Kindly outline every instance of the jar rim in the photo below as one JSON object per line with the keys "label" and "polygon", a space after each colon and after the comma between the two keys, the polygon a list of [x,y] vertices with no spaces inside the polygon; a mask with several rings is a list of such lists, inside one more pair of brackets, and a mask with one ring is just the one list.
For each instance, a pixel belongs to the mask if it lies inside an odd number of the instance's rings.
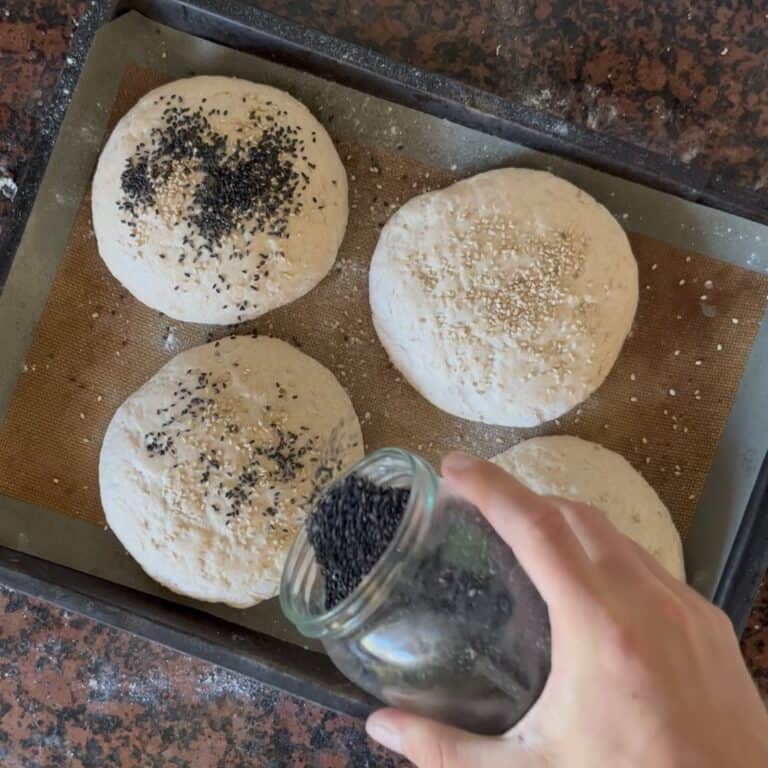
{"label": "jar rim", "polygon": [[314,613],[310,610],[307,598],[310,578],[317,578],[320,570],[306,532],[306,527],[302,525],[287,555],[281,577],[280,602],[283,612],[304,636],[311,638],[339,637],[352,631],[359,626],[384,602],[396,580],[406,555],[419,546],[423,540],[432,518],[438,483],[437,474],[430,464],[420,456],[400,448],[383,448],[372,452],[331,481],[322,491],[322,496],[349,477],[384,460],[395,461],[410,478],[410,494],[401,520],[391,540],[378,560],[353,591],[330,610]]}

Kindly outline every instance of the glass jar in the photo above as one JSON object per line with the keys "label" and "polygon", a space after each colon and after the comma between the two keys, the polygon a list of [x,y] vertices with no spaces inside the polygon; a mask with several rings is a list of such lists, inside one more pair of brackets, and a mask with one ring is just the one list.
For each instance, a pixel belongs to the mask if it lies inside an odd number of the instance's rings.
{"label": "glass jar", "polygon": [[546,605],[508,547],[474,506],[450,492],[428,461],[401,449],[383,449],[370,454],[349,470],[379,485],[410,488],[408,503],[396,533],[381,558],[354,591],[329,611],[325,607],[324,579],[303,527],[289,552],[283,572],[280,598],[283,611],[305,637],[319,638],[333,662],[351,680],[386,703],[482,734],[500,734],[514,725],[533,704],[543,689],[550,669],[550,632]]}

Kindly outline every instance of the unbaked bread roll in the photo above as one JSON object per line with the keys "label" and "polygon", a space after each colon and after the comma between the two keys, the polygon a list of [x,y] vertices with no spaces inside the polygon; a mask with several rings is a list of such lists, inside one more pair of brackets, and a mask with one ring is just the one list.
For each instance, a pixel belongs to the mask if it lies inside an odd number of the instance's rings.
{"label": "unbaked bread roll", "polygon": [[375,329],[392,362],[424,397],[441,409],[459,417],[506,426],[529,427],[556,418],[589,396],[606,378],[631,327],[638,300],[638,270],[625,233],[606,208],[571,183],[545,172],[510,168],[481,174],[438,191],[418,196],[401,207],[383,228],[370,269],[370,299]]}
{"label": "unbaked bread roll", "polygon": [[283,561],[316,491],[364,454],[360,427],[349,398],[329,370],[288,344],[274,338],[232,337],[187,350],[171,360],[116,411],[103,441],[99,466],[101,500],[109,526],[128,551],[152,578],[174,591],[200,600],[222,602],[241,609],[278,594]]}
{"label": "unbaked bread roll", "polygon": [[180,321],[228,324],[250,319],[298,298],[314,287],[332,267],[346,227],[348,209],[346,172],[327,132],[302,104],[285,92],[241,79],[201,76],[169,83],[148,93],[121,119],[103,149],[93,181],[92,200],[93,223],[100,254],[113,275],[140,301]]}
{"label": "unbaked bread roll", "polygon": [[517,444],[492,460],[538,494],[551,495],[589,504],[601,510],[618,529],[653,555],[668,571],[681,580],[685,579],[681,540],[668,510],[651,486],[622,456],[598,444],[569,436],[551,436],[530,439]]}

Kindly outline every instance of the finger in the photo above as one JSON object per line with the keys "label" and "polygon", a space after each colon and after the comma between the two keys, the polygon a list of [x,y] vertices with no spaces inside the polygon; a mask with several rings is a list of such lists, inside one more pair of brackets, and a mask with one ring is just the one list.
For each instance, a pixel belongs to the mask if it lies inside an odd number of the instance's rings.
{"label": "finger", "polygon": [[685,583],[668,571],[650,552],[617,528],[604,512],[591,505],[559,498],[552,497],[553,502],[559,505],[564,516],[592,561],[598,564],[604,561],[609,561],[613,567],[618,561],[636,576],[640,574],[649,575],[677,593],[681,594],[689,590]]}
{"label": "finger", "polygon": [[700,596],[691,588],[687,584],[684,580],[681,580],[671,573],[651,554],[645,549],[632,540],[629,540],[629,546],[632,550],[637,558],[643,565],[651,575],[670,590],[680,597],[686,597],[692,595]]}
{"label": "finger", "polygon": [[544,764],[536,754],[511,740],[477,735],[447,726],[428,719],[393,709],[382,709],[370,716],[366,724],[366,729],[369,736],[391,750],[405,756],[419,768],[495,768],[500,765],[510,768],[543,768]]}
{"label": "finger", "polygon": [[694,617],[695,626],[708,626],[697,623],[703,619],[712,627],[712,631],[705,637],[706,641],[716,636],[719,620],[718,611],[711,602],[681,579],[669,571],[649,552],[635,542],[630,540],[629,544],[646,573],[645,583],[652,592],[654,603],[659,609],[665,606],[673,621],[673,626],[678,626],[675,622],[682,614]]}
{"label": "finger", "polygon": [[618,554],[625,556],[628,560],[633,559],[634,555],[625,544],[625,538],[615,526],[611,523],[603,512],[593,506],[557,497],[550,497],[552,502],[558,507],[591,561],[597,562],[608,557],[612,557]]}
{"label": "finger", "polygon": [[514,552],[520,563],[549,605],[556,601],[567,605],[575,596],[589,591],[591,577],[589,558],[557,506],[547,499],[532,492],[500,467],[462,453],[451,453],[443,460],[442,471],[449,484],[458,494],[477,506],[489,522]]}
{"label": "finger", "polygon": [[648,551],[618,529],[602,511],[590,505],[556,498],[552,500],[559,505],[563,514],[596,568],[596,578],[608,579],[613,586],[622,581],[629,594],[639,589],[660,588],[682,598],[690,589],[674,576]]}
{"label": "finger", "polygon": [[564,516],[571,526],[594,565],[597,585],[601,580],[615,590],[620,589],[626,596],[635,595],[640,599],[640,593],[652,592],[658,601],[662,594],[667,594],[684,603],[700,607],[707,602],[670,572],[647,550],[617,528],[602,511],[591,506],[562,499],[552,499],[559,504]]}

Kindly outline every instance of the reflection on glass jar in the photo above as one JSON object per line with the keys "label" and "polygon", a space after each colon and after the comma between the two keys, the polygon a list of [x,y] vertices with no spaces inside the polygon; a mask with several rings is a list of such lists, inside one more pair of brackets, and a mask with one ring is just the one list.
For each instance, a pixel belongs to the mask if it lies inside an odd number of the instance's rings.
{"label": "reflection on glass jar", "polygon": [[385,553],[352,594],[330,610],[326,610],[324,578],[303,528],[288,555],[282,581],[281,602],[285,614],[306,637],[320,638],[333,662],[349,679],[387,703],[481,733],[502,733],[516,723],[537,699],[548,677],[550,662],[550,633],[546,606],[511,551],[473,506],[451,493],[426,460],[400,449],[384,449],[369,455],[349,471],[380,485],[411,488],[404,516]]}

